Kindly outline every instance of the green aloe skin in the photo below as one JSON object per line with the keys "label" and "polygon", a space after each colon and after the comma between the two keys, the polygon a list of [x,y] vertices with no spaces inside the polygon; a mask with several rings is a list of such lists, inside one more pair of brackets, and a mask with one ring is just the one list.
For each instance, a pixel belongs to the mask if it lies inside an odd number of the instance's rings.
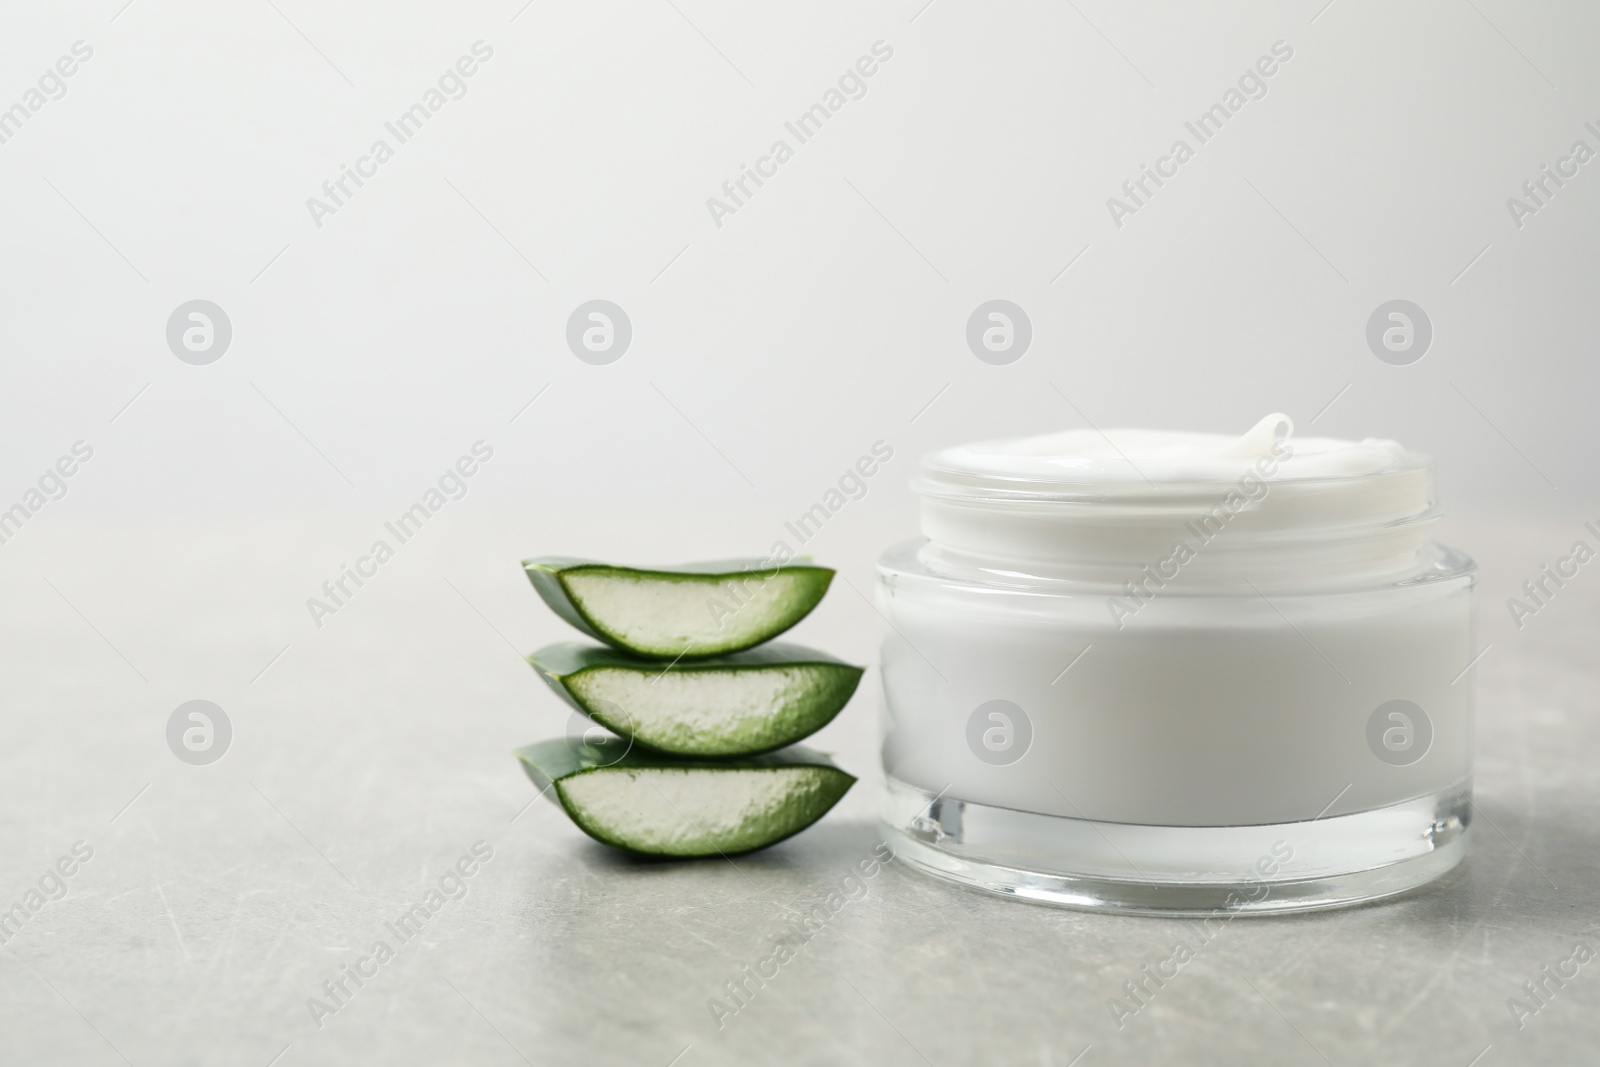
{"label": "green aloe skin", "polygon": [[835,571],[801,561],[775,565],[751,559],[650,568],[627,567],[565,557],[539,557],[522,563],[536,591],[557,614],[582,632],[617,649],[648,658],[689,659],[723,655],[748,649],[776,637],[804,618],[825,595]]}
{"label": "green aloe skin", "polygon": [[567,702],[608,730],[660,752],[684,756],[718,757],[751,755],[778,749],[809,736],[829,723],[852,697],[864,670],[803,646],[777,643],[738,653],[664,666],[603,647],[565,643],[544,648],[526,658],[548,685]]}
{"label": "green aloe skin", "polygon": [[687,759],[642,751],[617,738],[585,745],[558,738],[528,746],[515,752],[529,777],[546,796],[551,796],[583,831],[600,842],[641,855],[672,857],[730,856],[766,847],[797,833],[816,822],[842,798],[856,780],[822,754],[798,745],[761,756],[717,760]]}

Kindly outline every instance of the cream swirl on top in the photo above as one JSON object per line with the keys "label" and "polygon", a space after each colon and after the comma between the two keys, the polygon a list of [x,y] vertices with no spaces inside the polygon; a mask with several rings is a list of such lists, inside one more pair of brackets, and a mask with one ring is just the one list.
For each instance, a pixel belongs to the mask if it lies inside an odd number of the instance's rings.
{"label": "cream swirl on top", "polygon": [[1079,429],[1031,437],[978,442],[947,448],[925,458],[925,474],[953,476],[957,482],[982,484],[992,478],[1013,484],[1059,485],[1133,483],[1149,488],[1148,483],[1224,482],[1233,480],[1265,458],[1276,458],[1269,476],[1274,481],[1358,477],[1414,466],[1427,460],[1390,439],[1341,440],[1330,438],[1293,438],[1293,422],[1286,414],[1271,414],[1242,435],[1134,429]]}

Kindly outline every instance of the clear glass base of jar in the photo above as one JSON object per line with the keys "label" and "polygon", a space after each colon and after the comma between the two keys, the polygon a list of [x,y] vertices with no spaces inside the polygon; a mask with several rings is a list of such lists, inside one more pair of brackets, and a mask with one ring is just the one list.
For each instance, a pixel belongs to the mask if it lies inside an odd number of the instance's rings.
{"label": "clear glass base of jar", "polygon": [[1470,779],[1443,791],[1375,810],[1296,823],[1221,827],[1146,826],[1086,820],[1012,810],[934,794],[890,778],[884,819],[897,859],[941,880],[1020,900],[1090,910],[1169,916],[1268,914],[1337,908],[1394,896],[1435,881],[1456,866],[1465,855],[1471,812]]}

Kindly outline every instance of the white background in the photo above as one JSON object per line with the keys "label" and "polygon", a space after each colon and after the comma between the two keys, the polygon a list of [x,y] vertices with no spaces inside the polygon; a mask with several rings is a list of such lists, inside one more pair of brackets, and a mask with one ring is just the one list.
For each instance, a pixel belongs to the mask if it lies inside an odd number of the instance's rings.
{"label": "white background", "polygon": [[[1272,409],[1334,436],[1392,436],[1438,457],[1445,502],[1543,504],[1600,490],[1591,453],[1596,367],[1589,357],[1600,163],[1589,166],[1519,231],[1505,201],[1571,145],[1600,114],[1591,55],[1600,15],[1578,3],[1254,4],[1138,11],[1112,4],[819,3],[791,9],[715,3],[376,5],[136,2],[10,10],[0,42],[0,105],[16,101],[78,39],[95,55],[0,151],[4,226],[0,496],[7,504],[77,438],[93,443],[97,459],[45,515],[390,512],[412,501],[444,466],[480,437],[498,449],[493,481],[469,506],[522,513],[598,505],[645,521],[657,508],[801,511],[874,439],[890,440],[905,462],[877,491],[900,495],[913,457],[947,442],[1084,425],[1241,430]],[[1138,215],[1115,227],[1104,201],[1155,158],[1279,39],[1295,57]],[[881,39],[895,56],[737,215],[715,226],[705,202]],[[478,39],[495,52],[453,100],[320,230],[305,205]],[[1032,349],[1011,367],[980,364],[963,341],[968,314],[997,296],[1021,304],[1035,327]],[[1392,298],[1415,300],[1433,319],[1435,342],[1417,365],[1385,366],[1365,346],[1367,315]],[[634,323],[632,348],[610,367],[581,364],[563,342],[567,315],[596,296],[620,303]],[[164,343],[167,315],[194,297],[218,302],[233,322],[232,348],[213,366],[181,364]],[[646,535],[630,554],[655,558]]]}

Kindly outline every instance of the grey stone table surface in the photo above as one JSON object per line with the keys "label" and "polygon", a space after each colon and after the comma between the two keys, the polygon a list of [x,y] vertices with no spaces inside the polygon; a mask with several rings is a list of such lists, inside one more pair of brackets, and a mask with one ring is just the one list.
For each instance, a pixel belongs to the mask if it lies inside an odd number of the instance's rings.
{"label": "grey stone table surface", "polygon": [[[586,839],[532,789],[508,754],[516,745],[563,732],[567,716],[518,656],[567,634],[530,591],[515,562],[529,553],[567,551],[654,561],[722,556],[768,545],[771,521],[749,516],[501,516],[460,509],[429,526],[324,618],[314,621],[305,602],[382,534],[382,518],[64,521],[22,531],[0,557],[4,743],[0,745],[0,907],[24,909],[0,937],[0,1064],[610,1064],[1155,1064],[1544,1064],[1600,1062],[1600,963],[1588,963],[1519,1025],[1507,1001],[1581,945],[1600,946],[1600,719],[1597,708],[1600,573],[1581,572],[1518,630],[1504,600],[1582,537],[1582,515],[1453,519],[1446,533],[1482,563],[1476,825],[1469,860],[1443,884],[1401,900],[1333,913],[1232,922],[1201,947],[1194,922],[1088,914],[1005,901],[933,883],[891,861],[857,886],[846,879],[877,846],[876,674],[818,741],[862,780],[825,822],[779,847],[733,861],[633,863]],[[881,623],[867,602],[876,550],[909,531],[904,517],[863,513],[816,545],[841,581],[794,638],[871,663]],[[167,746],[168,717],[193,698],[216,702],[232,726],[226,755],[205,767],[181,762]],[[710,1004],[792,932],[792,919],[837,895],[828,920],[737,1010],[718,1019]],[[1107,1001],[1179,942],[1197,946],[1195,959],[1119,1028]],[[336,1004],[323,989],[363,960],[367,978]],[[390,927],[418,903],[436,905],[418,933],[403,939]]]}

